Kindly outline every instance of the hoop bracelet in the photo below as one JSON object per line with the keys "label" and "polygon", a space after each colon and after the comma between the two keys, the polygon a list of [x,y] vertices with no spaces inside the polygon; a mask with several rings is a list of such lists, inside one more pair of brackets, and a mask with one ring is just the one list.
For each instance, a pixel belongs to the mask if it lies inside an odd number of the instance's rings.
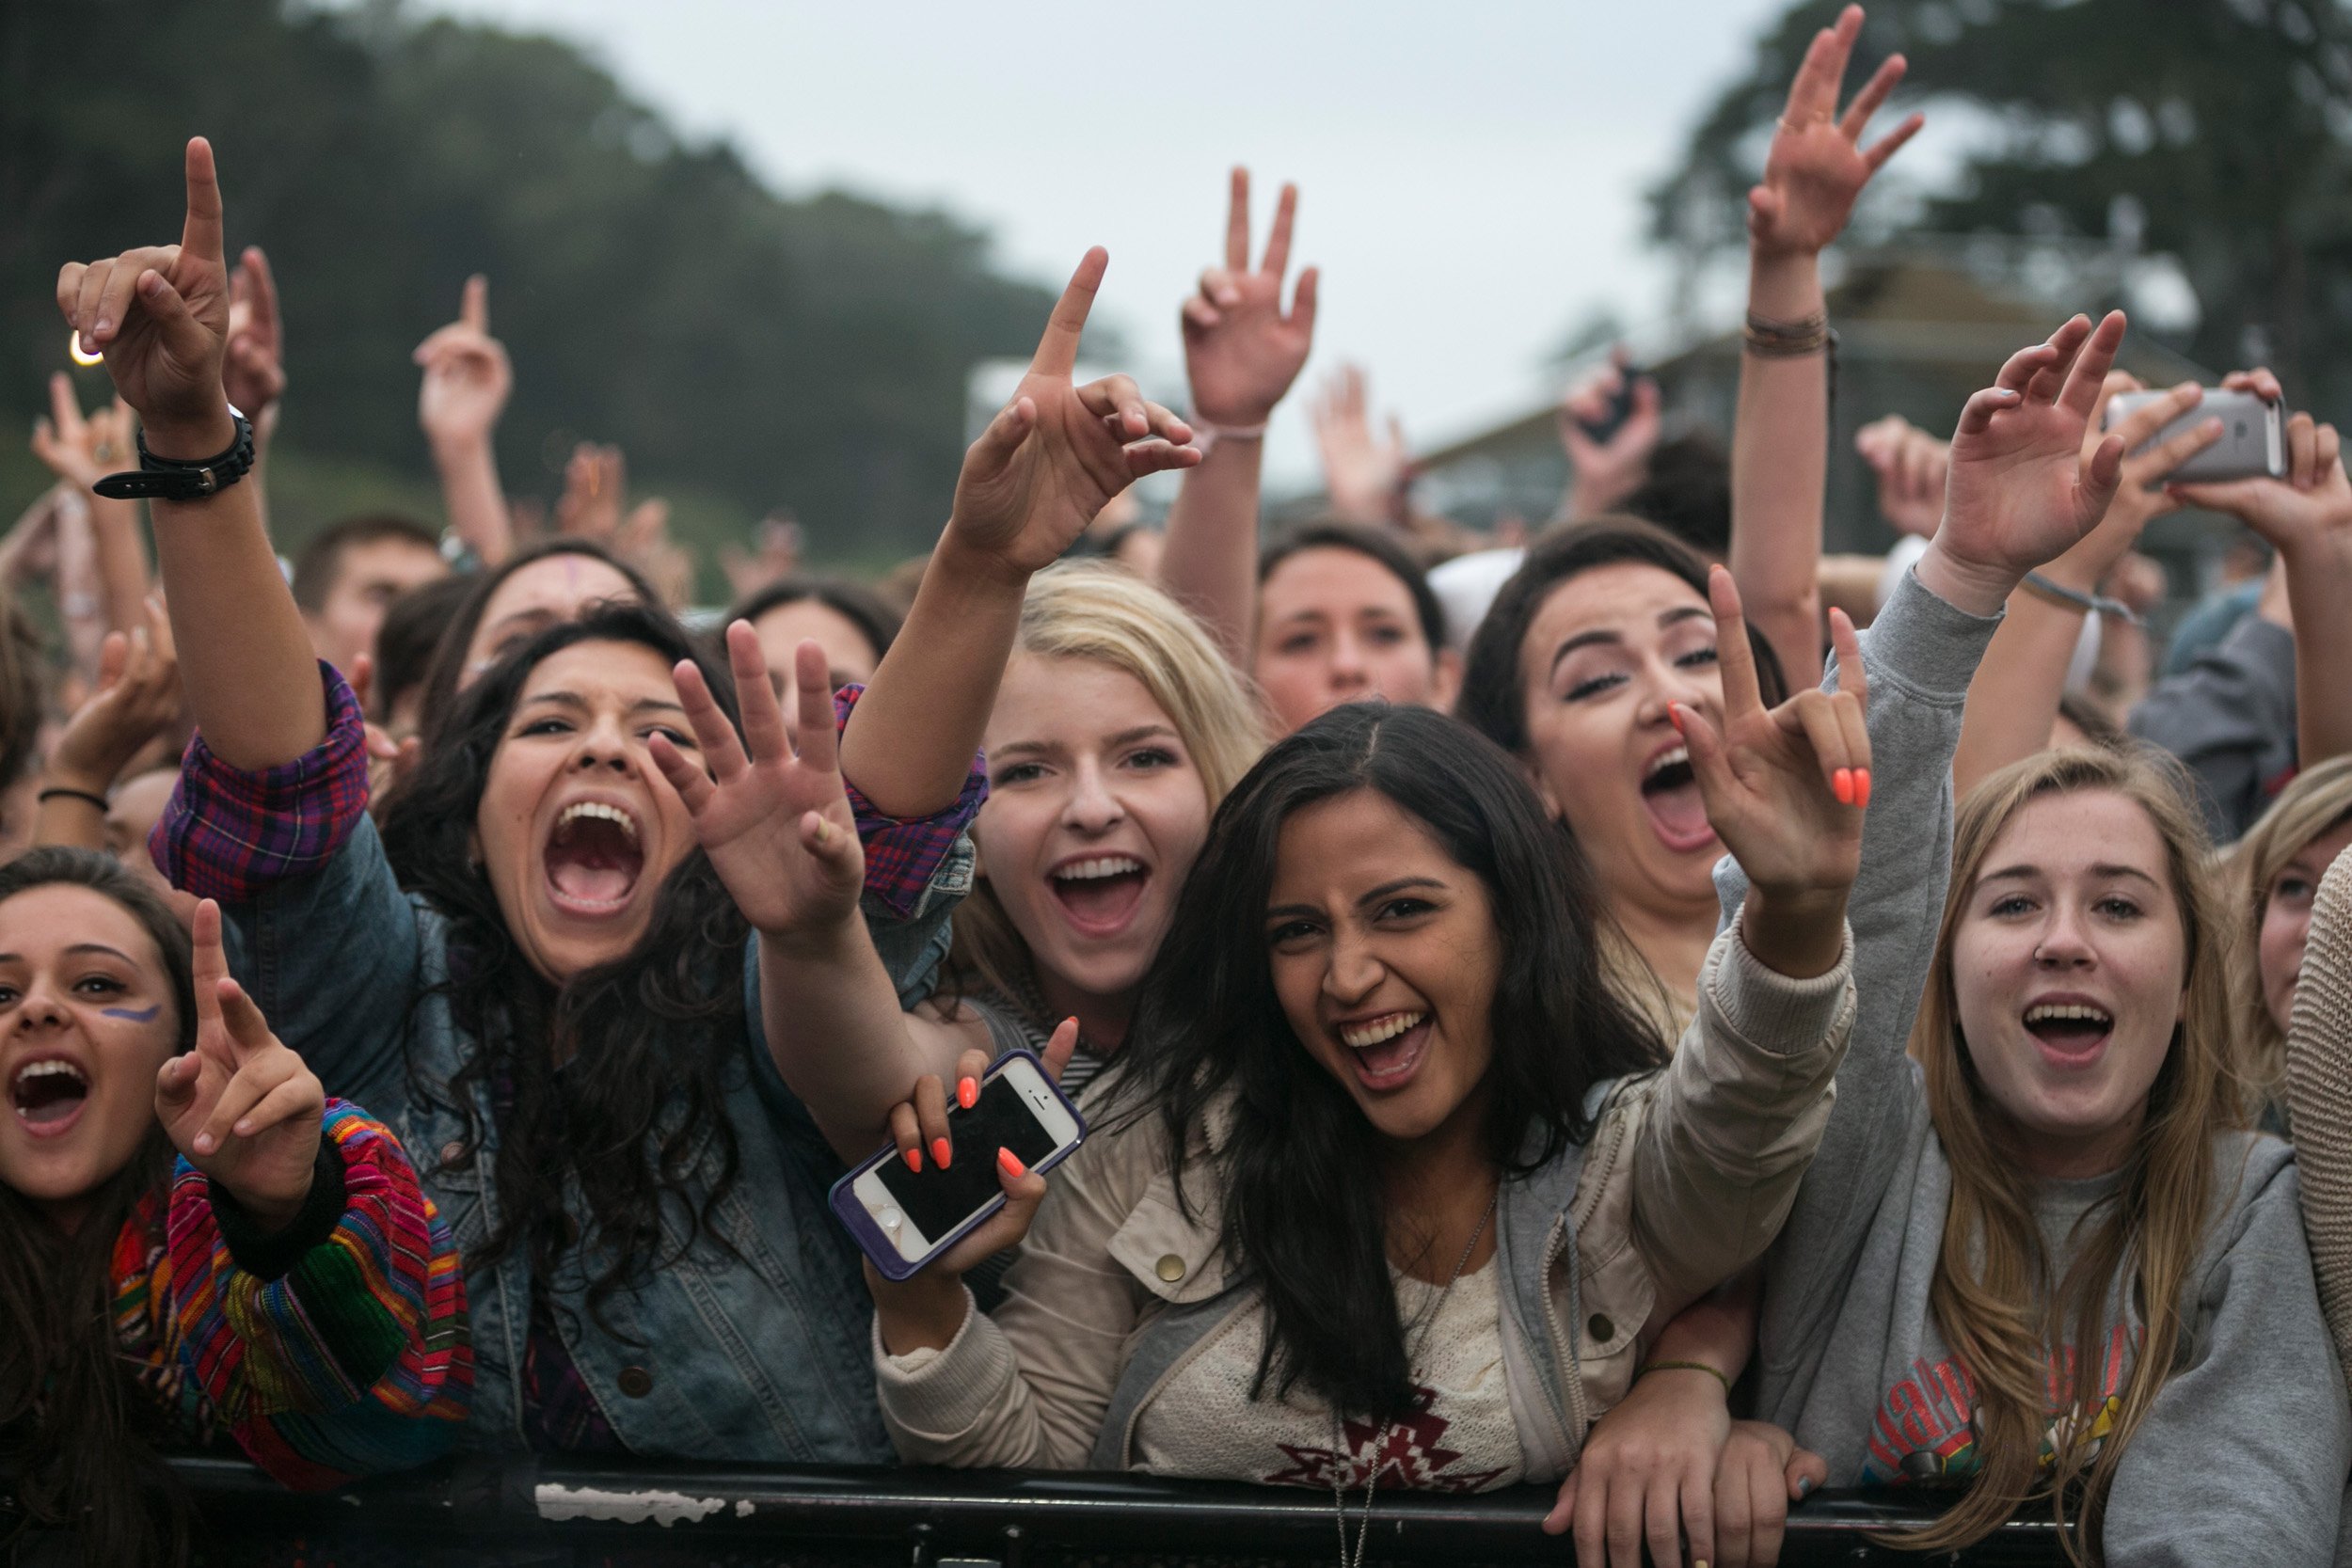
{"label": "hoop bracelet", "polygon": [[1765,358],[1807,356],[1834,344],[1836,339],[1823,311],[1791,322],[1772,321],[1751,312],[1744,318],[1743,343],[1746,351]]}
{"label": "hoop bracelet", "polygon": [[1266,422],[1247,426],[1221,426],[1206,420],[1196,415],[1185,421],[1197,436],[1205,436],[1215,440],[1235,440],[1262,438],[1269,427]]}
{"label": "hoop bracelet", "polygon": [[2058,583],[2036,571],[2026,573],[2021,583],[2022,587],[2051,603],[2085,613],[2094,613],[2136,626],[2141,624],[2139,615],[2122,601],[2106,596],[2085,594]]}
{"label": "hoop bracelet", "polygon": [[1662,1360],[1651,1362],[1642,1368],[1637,1375],[1637,1380],[1654,1371],[1681,1370],[1707,1372],[1722,1383],[1727,1397],[1732,1389],[1731,1380],[1718,1369],[1706,1363],[1688,1360]]}
{"label": "hoop bracelet", "polygon": [[103,813],[110,809],[110,803],[104,797],[88,791],[64,786],[52,786],[40,790],[37,796],[37,803],[45,803],[54,798],[72,799],[88,803]]}

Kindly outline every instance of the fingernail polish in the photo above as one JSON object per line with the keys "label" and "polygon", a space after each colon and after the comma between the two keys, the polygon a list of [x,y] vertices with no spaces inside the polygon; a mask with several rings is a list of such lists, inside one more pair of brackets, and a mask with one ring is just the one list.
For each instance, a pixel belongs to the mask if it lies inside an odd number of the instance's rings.
{"label": "fingernail polish", "polygon": [[1000,1147],[997,1157],[1000,1166],[1012,1177],[1019,1178],[1026,1175],[1026,1168],[1023,1162],[1008,1148]]}
{"label": "fingernail polish", "polygon": [[919,1149],[911,1148],[902,1151],[903,1156],[911,1171],[919,1174],[922,1168],[922,1161]]}
{"label": "fingernail polish", "polygon": [[967,1111],[976,1105],[978,1095],[978,1086],[975,1079],[968,1076],[960,1078],[957,1089],[957,1099],[960,1106]]}
{"label": "fingernail polish", "polygon": [[1871,791],[1871,776],[1868,768],[1855,770],[1856,802],[1857,807],[1866,808],[1869,805]]}
{"label": "fingernail polish", "polygon": [[949,1140],[945,1137],[934,1138],[930,1146],[930,1151],[935,1164],[943,1170],[950,1167],[952,1151]]}
{"label": "fingernail polish", "polygon": [[1809,1495],[1815,1484],[1809,1476],[1799,1481],[1797,1490],[1800,1500]]}
{"label": "fingernail polish", "polygon": [[1668,718],[1678,735],[1686,733],[1683,714],[1678,705],[1669,705]]}
{"label": "fingernail polish", "polygon": [[1835,769],[1832,779],[1833,793],[1840,803],[1851,805],[1854,803],[1856,787],[1853,770],[1849,768],[1841,767]]}

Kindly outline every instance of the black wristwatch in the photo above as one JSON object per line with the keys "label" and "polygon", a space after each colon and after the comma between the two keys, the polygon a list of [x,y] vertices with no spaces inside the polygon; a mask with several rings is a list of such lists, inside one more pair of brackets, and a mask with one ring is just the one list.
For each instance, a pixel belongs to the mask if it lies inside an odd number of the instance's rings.
{"label": "black wristwatch", "polygon": [[151,498],[184,501],[204,499],[245,477],[255,462],[254,436],[250,421],[231,405],[229,410],[235,429],[230,448],[212,459],[186,461],[156,457],[146,446],[143,431],[136,436],[140,468],[110,474],[93,483],[92,491],[105,498],[126,499]]}

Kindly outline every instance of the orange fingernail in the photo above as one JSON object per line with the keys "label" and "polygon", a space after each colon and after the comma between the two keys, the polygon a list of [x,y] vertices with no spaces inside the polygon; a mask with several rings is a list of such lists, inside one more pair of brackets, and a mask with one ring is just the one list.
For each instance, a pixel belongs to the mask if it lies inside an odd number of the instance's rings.
{"label": "orange fingernail", "polygon": [[934,1163],[940,1169],[946,1169],[950,1166],[952,1149],[948,1139],[940,1136],[932,1141],[930,1148]]}
{"label": "orange fingernail", "polygon": [[1679,705],[1669,705],[1668,715],[1671,722],[1678,734],[1685,734],[1685,723]]}
{"label": "orange fingernail", "polygon": [[961,1108],[968,1110],[974,1107],[978,1097],[978,1085],[974,1078],[966,1076],[960,1079],[957,1089],[957,1100]]}
{"label": "orange fingernail", "polygon": [[911,1148],[902,1151],[905,1160],[911,1171],[918,1173],[922,1170],[922,1161],[919,1149]]}
{"label": "orange fingernail", "polygon": [[1856,785],[1853,770],[1849,768],[1841,767],[1835,770],[1832,780],[1833,793],[1840,803],[1851,805],[1855,802]]}
{"label": "orange fingernail", "polygon": [[1867,808],[1869,804],[1871,790],[1871,778],[1868,768],[1855,769],[1856,797],[1855,803],[1858,807]]}
{"label": "orange fingernail", "polygon": [[1000,1166],[1009,1175],[1017,1179],[1026,1174],[1026,1168],[1023,1162],[1008,1148],[1000,1147],[997,1157]]}

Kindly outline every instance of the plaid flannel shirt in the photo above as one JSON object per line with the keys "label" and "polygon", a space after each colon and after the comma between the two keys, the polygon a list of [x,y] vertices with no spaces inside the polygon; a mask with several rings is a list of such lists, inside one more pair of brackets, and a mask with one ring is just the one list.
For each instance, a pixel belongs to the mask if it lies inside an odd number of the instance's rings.
{"label": "plaid flannel shirt", "polygon": [[[150,838],[153,862],[176,888],[226,902],[247,902],[275,882],[317,872],[339,851],[368,807],[368,764],[363,716],[346,682],[331,665],[320,663],[327,707],[327,735],[319,746],[294,760],[257,772],[222,763],[199,734],[190,741],[172,797]],[[878,813],[854,786],[845,784],[866,854],[866,893],[899,919],[913,918],[928,887],[985,800],[988,787],[983,759],[977,754],[955,803],[935,816],[902,819]],[[864,689],[853,685],[835,694],[835,727],[845,727]]]}

